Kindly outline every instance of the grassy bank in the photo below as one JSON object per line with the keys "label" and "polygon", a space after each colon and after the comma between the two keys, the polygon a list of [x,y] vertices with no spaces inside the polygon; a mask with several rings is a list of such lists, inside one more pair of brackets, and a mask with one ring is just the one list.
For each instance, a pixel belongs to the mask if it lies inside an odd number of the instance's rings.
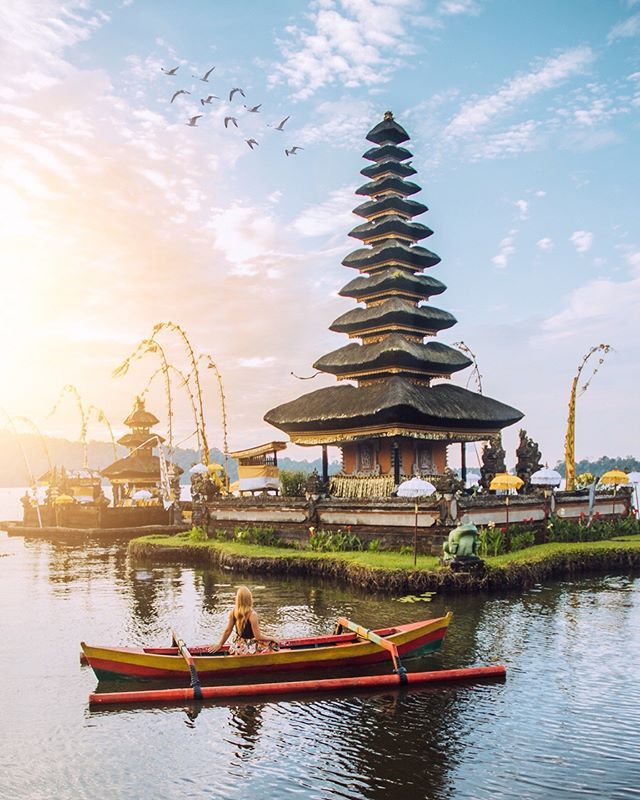
{"label": "grassy bank", "polygon": [[246,573],[320,576],[340,580],[349,584],[392,593],[418,593],[426,591],[454,592],[526,587],[549,578],[601,571],[624,572],[640,569],[640,535],[620,537],[616,539],[579,543],[549,543],[486,559],[486,570],[477,574],[454,573],[440,565],[439,558],[420,555],[414,568],[412,555],[394,552],[349,551],[345,552],[322,552],[271,547],[239,542],[223,542],[201,539],[188,533],[171,536],[160,535],[141,537],[129,543],[129,554],[136,559],[149,559],[160,562],[222,567]]}

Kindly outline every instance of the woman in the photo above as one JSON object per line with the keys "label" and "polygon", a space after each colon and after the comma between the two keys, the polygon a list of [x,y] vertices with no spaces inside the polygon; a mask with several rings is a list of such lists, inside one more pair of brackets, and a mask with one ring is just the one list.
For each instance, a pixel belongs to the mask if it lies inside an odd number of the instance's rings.
{"label": "woman", "polygon": [[260,629],[258,616],[253,607],[253,600],[251,592],[246,586],[238,586],[234,606],[229,612],[227,625],[218,643],[209,647],[209,652],[214,653],[219,651],[227,640],[230,634],[234,631],[234,637],[229,646],[229,655],[249,655],[277,650],[279,646],[277,642],[264,636]]}

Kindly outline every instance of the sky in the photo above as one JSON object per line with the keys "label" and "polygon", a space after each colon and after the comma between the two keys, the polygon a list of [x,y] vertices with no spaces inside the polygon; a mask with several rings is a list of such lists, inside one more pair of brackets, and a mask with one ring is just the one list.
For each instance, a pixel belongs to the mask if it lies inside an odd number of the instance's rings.
{"label": "sky", "polygon": [[[171,321],[185,330],[196,354],[210,355],[223,379],[230,450],[286,437],[261,419],[269,408],[336,381],[327,374],[310,378],[314,360],[348,342],[327,327],[354,304],[337,293],[356,274],[340,263],[359,243],[346,235],[361,220],[353,215],[368,132],[389,109],[410,134],[420,200],[431,210],[418,219],[435,231],[425,244],[443,259],[430,273],[449,287],[435,304],[457,316],[458,324],[437,338],[448,344],[463,341],[476,357],[484,393],[524,411],[524,420],[503,433],[508,463],[513,463],[519,427],[525,427],[550,465],[563,456],[570,383],[585,353],[602,342],[613,348],[601,365],[591,358],[580,383],[600,368],[577,403],[576,458],[640,454],[637,398],[640,387],[637,320],[640,315],[640,0],[280,0],[276,3],[139,0],[7,0],[0,7],[3,78],[0,88],[1,366],[0,405],[12,418],[25,417],[46,433],[76,440],[81,425],[74,398],[61,387],[75,386],[84,405],[102,409],[118,436],[136,395],[147,390],[147,407],[166,424],[165,396],[154,353],[135,360],[122,378],[111,373],[160,322]],[[223,425],[214,370],[201,372],[209,443],[221,447]],[[174,441],[194,446],[194,423],[188,394],[175,383]],[[171,364],[186,372],[190,365],[180,337],[166,330],[157,335]],[[108,439],[107,428],[93,415],[88,438]],[[315,459],[320,449],[291,447],[287,455]],[[469,369],[453,378],[455,383],[477,389]]]}

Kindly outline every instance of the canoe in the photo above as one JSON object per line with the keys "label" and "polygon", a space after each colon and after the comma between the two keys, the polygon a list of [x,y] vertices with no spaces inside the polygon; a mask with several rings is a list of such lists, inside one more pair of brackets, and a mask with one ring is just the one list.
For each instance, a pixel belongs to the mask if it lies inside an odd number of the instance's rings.
{"label": "canoe", "polygon": [[[356,667],[390,660],[389,652],[378,644],[365,639],[353,632],[329,636],[283,640],[278,651],[244,656],[230,655],[227,647],[214,654],[207,653],[206,646],[193,646],[188,648],[200,679],[210,680],[221,677],[313,670],[327,670]],[[177,647],[157,648],[127,648],[91,646],[82,641],[81,645],[84,657],[100,680],[128,678],[138,680],[189,680],[191,668]],[[436,651],[442,646],[452,614],[441,617],[373,631],[396,646],[400,657],[416,657]]]}
{"label": "canoe", "polygon": [[506,669],[502,664],[425,672],[407,673],[403,681],[397,674],[372,675],[368,676],[241,685],[208,686],[137,691],[92,693],[89,697],[90,707],[129,704],[197,703],[205,700],[222,701],[239,698],[268,697],[273,698],[284,695],[315,693],[319,692],[364,691],[387,689],[396,689],[457,681],[499,680],[506,678]]}

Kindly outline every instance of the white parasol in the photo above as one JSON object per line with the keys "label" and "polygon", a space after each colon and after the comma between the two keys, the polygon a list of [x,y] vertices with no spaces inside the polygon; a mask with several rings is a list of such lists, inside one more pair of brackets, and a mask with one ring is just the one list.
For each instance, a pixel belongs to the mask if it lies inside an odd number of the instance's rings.
{"label": "white parasol", "polygon": [[[415,498],[432,495],[436,491],[436,487],[430,482],[420,478],[416,476],[403,482],[398,487],[397,492],[397,496],[402,497],[410,497]],[[418,516],[418,505],[416,500],[414,508],[415,517],[414,528],[414,545],[413,549],[414,567],[417,562],[417,538]]]}
{"label": "white parasol", "polygon": [[531,475],[530,479],[530,483],[534,485],[543,486],[558,487],[562,481],[562,477],[560,473],[553,469],[546,467],[538,470]]}

